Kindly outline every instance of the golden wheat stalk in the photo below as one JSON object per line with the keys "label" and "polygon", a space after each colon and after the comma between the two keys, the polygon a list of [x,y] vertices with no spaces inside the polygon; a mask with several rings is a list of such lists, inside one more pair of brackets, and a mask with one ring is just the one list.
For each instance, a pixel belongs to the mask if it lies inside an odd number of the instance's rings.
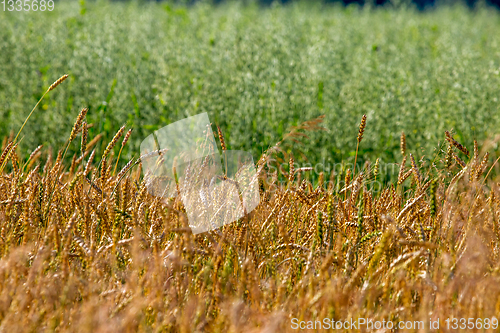
{"label": "golden wheat stalk", "polygon": [[81,147],[81,152],[82,156],[86,156],[85,155],[87,148],[88,133],[87,122],[84,121],[82,124],[82,128]]}
{"label": "golden wheat stalk", "polygon": [[[126,125],[123,125],[117,132],[114,136],[112,140],[108,143],[99,163],[97,167],[98,170],[100,166],[101,171],[100,180],[102,188],[105,186],[109,173],[110,173],[111,165],[107,159],[110,153],[122,135],[125,129]],[[93,174],[91,180],[92,184],[94,180]],[[90,188],[88,192],[90,194]]]}
{"label": "golden wheat stalk", "polygon": [[83,108],[78,115],[73,127],[68,141],[70,143],[75,139],[77,134],[88,111],[88,108]]}
{"label": "golden wheat stalk", "polygon": [[377,178],[379,174],[380,165],[379,162],[379,158],[377,158],[375,163],[373,173],[375,183],[377,180]]}
{"label": "golden wheat stalk", "polygon": [[355,158],[353,169],[353,177],[355,174],[355,172],[358,154],[359,146],[360,142],[361,143],[366,125],[366,121],[367,117],[365,113],[362,117],[359,127],[359,129],[357,139],[357,145],[356,149]]}
{"label": "golden wheat stalk", "polygon": [[116,183],[111,193],[111,195],[112,197],[115,192],[122,179],[128,171],[141,162],[141,160],[139,157],[137,160],[131,159],[122,169],[117,175],[116,179],[117,179]]}
{"label": "golden wheat stalk", "polygon": [[294,178],[295,171],[293,155],[290,154],[289,165],[289,173],[288,178],[290,184]]}
{"label": "golden wheat stalk", "polygon": [[454,140],[449,131],[445,131],[445,134],[446,138],[450,144],[454,146],[462,152],[469,157],[469,152],[465,147],[455,140]]}
{"label": "golden wheat stalk", "polygon": [[225,152],[227,149],[225,142],[224,137],[221,130],[219,126],[217,124],[217,127],[218,135],[221,146],[223,152]]}
{"label": "golden wheat stalk", "polygon": [[444,163],[447,169],[449,169],[451,166],[452,165],[453,153],[452,145],[450,144],[449,144],[447,149],[445,158]]}
{"label": "golden wheat stalk", "polygon": [[364,132],[366,126],[366,122],[367,116],[363,114],[359,127],[358,135],[357,140],[359,144],[362,141]]}
{"label": "golden wheat stalk", "polygon": [[400,178],[398,178],[398,180],[397,184],[400,185],[413,173],[413,168],[409,170],[402,174]]}
{"label": "golden wheat stalk", "polygon": [[117,159],[116,160],[115,166],[113,170],[113,175],[115,174],[119,160],[120,160],[121,154],[124,147],[128,141],[131,135],[132,131],[132,129],[129,129],[126,134],[122,142]]}
{"label": "golden wheat stalk", "polygon": [[1,156],[0,157],[0,165],[4,165],[4,161],[6,161],[8,154],[10,154],[11,149],[14,144],[15,143],[11,141],[6,147],[3,152]]}
{"label": "golden wheat stalk", "polygon": [[[68,139],[64,153],[59,152],[55,166],[58,168],[55,170],[56,176],[59,171],[59,166],[61,166],[64,159],[71,143],[74,139],[88,111],[88,108],[82,108],[74,124],[69,138]],[[54,193],[57,182],[54,182],[52,187],[50,191],[46,213],[47,213],[53,198]],[[72,173],[76,160],[76,155],[72,162],[71,169],[71,173]],[[60,83],[54,82],[54,88]],[[44,214],[44,218],[45,216],[47,214]]]}
{"label": "golden wheat stalk", "polygon": [[[55,81],[47,90],[42,96],[31,111],[18,132],[13,141],[16,142],[16,141],[27,122],[39,104],[43,99],[47,93],[53,90],[64,81],[68,78],[68,77],[67,73]],[[3,167],[1,171],[0,169],[0,174],[3,169]]]}
{"label": "golden wheat stalk", "polygon": [[7,155],[5,162],[7,163],[9,156],[11,160],[14,173],[14,174],[18,174],[19,170],[19,158],[16,151],[18,146],[17,142],[12,148]]}
{"label": "golden wheat stalk", "polygon": [[65,80],[68,78],[68,75],[66,74],[62,76],[58,79],[48,88],[47,92],[48,92],[54,89],[59,85]]}
{"label": "golden wheat stalk", "polygon": [[95,156],[95,149],[94,149],[91,154],[86,164],[83,175],[85,178],[86,176],[90,170],[92,162]]}
{"label": "golden wheat stalk", "polygon": [[124,124],[118,131],[113,138],[109,143],[106,148],[103,154],[102,158],[103,160],[106,159],[106,158],[114,147],[120,138],[122,136],[126,126]]}
{"label": "golden wheat stalk", "polygon": [[345,179],[345,195],[344,200],[348,199],[347,198],[347,190],[350,184],[351,178],[351,172],[349,168],[346,172]]}
{"label": "golden wheat stalk", "polygon": [[410,158],[412,167],[412,171],[414,175],[418,185],[420,186],[422,178],[415,160],[412,154],[410,152]]}
{"label": "golden wheat stalk", "polygon": [[[17,139],[24,128],[26,124],[35,110],[39,104],[43,99],[48,92],[54,89],[65,80],[66,80],[68,76],[69,75],[65,74],[53,83],[42,96],[35,105],[23,123],[17,134],[13,140],[9,140],[15,143],[17,142]],[[2,173],[5,167],[5,159],[0,165],[0,174]]]}
{"label": "golden wheat stalk", "polygon": [[466,166],[465,162],[460,159],[460,157],[453,152],[452,155],[456,162],[463,168],[467,167]]}
{"label": "golden wheat stalk", "polygon": [[100,133],[94,137],[87,145],[86,149],[90,149],[95,145],[96,145],[99,140],[103,137],[103,133]]}
{"label": "golden wheat stalk", "polygon": [[[482,161],[479,165],[475,171],[475,179],[478,180],[484,172],[486,168],[488,162],[489,156],[489,152],[487,152],[484,156]],[[490,170],[491,172],[491,169]]]}
{"label": "golden wheat stalk", "polygon": [[43,146],[44,145],[39,145],[30,155],[23,167],[23,170],[30,169],[31,169],[32,164],[39,158],[41,154],[41,150]]}
{"label": "golden wheat stalk", "polygon": [[74,155],[73,153],[73,156],[70,167],[69,172],[70,175],[73,174],[76,166],[77,156],[76,152]]}
{"label": "golden wheat stalk", "polygon": [[36,155],[40,152],[43,147],[43,145],[39,145],[35,150],[33,150],[28,159],[26,163],[28,163],[32,161]]}
{"label": "golden wheat stalk", "polygon": [[407,158],[406,155],[403,155],[403,159],[400,166],[400,170],[399,171],[397,184],[399,185],[403,183],[406,178],[404,180],[403,177],[406,173],[405,168],[405,166]]}
{"label": "golden wheat stalk", "polygon": [[77,164],[81,163],[84,159],[85,158],[89,155],[90,151],[88,149],[87,151],[86,149],[85,154],[81,155],[77,158],[76,163]]}
{"label": "golden wheat stalk", "polygon": [[474,140],[474,152],[472,161],[470,163],[471,166],[470,169],[469,179],[471,182],[475,180],[475,175],[477,164],[479,161],[479,151],[478,144],[476,140]]}
{"label": "golden wheat stalk", "polygon": [[402,130],[400,140],[400,144],[401,154],[404,156],[406,152],[406,137],[404,132]]}

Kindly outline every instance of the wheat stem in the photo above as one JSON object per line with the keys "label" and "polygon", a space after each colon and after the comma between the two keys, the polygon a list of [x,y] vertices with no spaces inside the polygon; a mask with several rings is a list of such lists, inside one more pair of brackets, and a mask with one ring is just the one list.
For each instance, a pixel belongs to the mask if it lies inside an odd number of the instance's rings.
{"label": "wheat stem", "polygon": [[[45,92],[35,105],[23,123],[20,129],[12,142],[16,143],[16,141],[26,124],[37,107],[46,95],[49,92],[54,89],[65,80],[68,76],[69,75],[65,74],[53,83]],[[0,167],[0,174],[2,173],[6,164],[4,160]]]}

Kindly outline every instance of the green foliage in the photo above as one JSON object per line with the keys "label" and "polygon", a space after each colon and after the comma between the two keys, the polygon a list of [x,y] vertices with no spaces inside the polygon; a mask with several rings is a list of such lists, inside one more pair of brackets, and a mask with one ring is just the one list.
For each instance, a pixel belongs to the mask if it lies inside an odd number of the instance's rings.
{"label": "green foliage", "polygon": [[[92,2],[83,0],[78,2],[57,2],[53,12],[0,12],[0,136],[17,131],[32,107],[51,83],[65,73],[71,74],[66,82],[48,95],[28,123],[21,143],[23,156],[39,144],[61,146],[70,133],[75,114],[84,106],[89,106],[90,138],[104,131],[103,144],[111,139],[115,130],[125,123],[134,128],[134,134],[123,155],[124,160],[138,154],[139,142],[155,129],[188,116],[208,111],[211,120],[222,128],[231,149],[251,150],[257,158],[262,151],[279,140],[289,127],[324,114],[327,132],[313,133],[300,147],[311,163],[320,162],[331,163],[353,158],[357,125],[362,114],[368,114],[370,131],[364,137],[359,154],[364,159],[391,161],[398,159],[399,132],[406,131],[409,149],[430,155],[436,142],[443,139],[443,130],[454,128],[457,140],[469,147],[474,138],[482,140],[500,125],[498,97],[500,93],[500,21],[497,13],[484,8],[471,12],[462,7],[444,7],[422,14],[404,8],[399,10],[327,6],[303,2],[286,6],[259,7],[255,5],[227,4],[215,7],[202,2],[190,7],[140,2],[124,3]],[[298,156],[297,163],[305,161]]]}

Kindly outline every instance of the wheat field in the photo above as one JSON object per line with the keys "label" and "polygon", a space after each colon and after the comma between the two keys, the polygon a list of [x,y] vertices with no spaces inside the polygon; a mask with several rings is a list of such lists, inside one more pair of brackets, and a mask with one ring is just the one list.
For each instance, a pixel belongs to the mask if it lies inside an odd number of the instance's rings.
{"label": "wheat field", "polygon": [[[445,328],[447,318],[481,318],[483,331],[493,332],[494,316],[500,314],[500,190],[491,173],[496,163],[476,141],[470,151],[456,140],[450,132],[443,133],[444,144],[429,166],[417,159],[402,132],[399,178],[377,190],[369,185],[382,176],[379,161],[337,174],[320,174],[316,183],[310,183],[307,168],[295,168],[293,156],[280,148],[281,141],[267,150],[256,163],[260,184],[260,203],[256,209],[237,221],[206,233],[194,235],[188,225],[185,211],[179,198],[165,200],[149,195],[138,158],[117,169],[114,162],[133,133],[124,127],[119,129],[99,158],[93,149],[103,136],[89,137],[86,119],[88,109],[82,109],[68,135],[67,145],[57,152],[40,146],[25,158],[19,154],[17,137],[12,134],[3,140],[0,164],[0,332],[294,332],[293,320],[312,323],[323,318],[342,321],[359,318],[393,322],[422,321],[426,327],[400,329],[395,331],[431,331],[427,323],[440,319],[442,332],[471,330]],[[322,116],[293,128],[282,140],[296,139],[321,127]],[[364,134],[371,130],[364,115],[351,139],[362,147]],[[271,163],[280,160],[288,161],[289,169],[270,173]],[[73,157],[65,156],[70,145],[78,148]],[[352,327],[341,331],[357,332],[365,329]],[[64,81],[63,77],[46,91],[52,90]],[[220,144],[225,147],[223,132],[219,132]],[[307,330],[303,331],[327,331],[325,327]]]}

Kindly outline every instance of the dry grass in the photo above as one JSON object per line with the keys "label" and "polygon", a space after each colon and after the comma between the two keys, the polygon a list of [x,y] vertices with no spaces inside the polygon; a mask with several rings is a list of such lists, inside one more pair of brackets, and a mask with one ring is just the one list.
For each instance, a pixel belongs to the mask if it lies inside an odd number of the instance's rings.
{"label": "dry grass", "polygon": [[[279,144],[268,150],[259,161],[258,169],[262,176],[260,205],[246,217],[220,229],[197,235],[190,232],[181,202],[177,199],[164,201],[149,195],[141,176],[141,165],[130,161],[117,176],[110,173],[116,143],[125,131],[123,126],[109,145],[100,164],[93,155],[86,157],[94,139],[81,150],[83,158],[73,159],[71,167],[65,165],[60,152],[54,163],[52,155],[38,149],[22,167],[15,151],[16,144],[6,143],[1,156],[9,164],[0,178],[0,331],[10,332],[37,331],[78,332],[223,332],[291,331],[291,318],[306,320],[329,318],[340,320],[362,317],[377,320],[421,320],[455,318],[488,318],[500,313],[500,226],[500,191],[497,184],[484,178],[488,160],[480,157],[477,145],[474,156],[464,167],[452,163],[449,155],[458,158],[452,147],[467,150],[447,134],[450,145],[440,161],[425,170],[410,153],[411,169],[405,172],[406,150],[402,134],[403,163],[398,184],[389,184],[378,193],[370,189],[368,171],[330,175],[330,179],[346,179],[346,187],[339,191],[310,183],[302,176],[304,170],[294,169],[292,157],[280,151]],[[286,188],[277,184],[279,174],[267,175],[267,162],[278,155],[290,161]],[[379,176],[378,159],[373,176]],[[300,136],[297,127],[292,138]]]}

